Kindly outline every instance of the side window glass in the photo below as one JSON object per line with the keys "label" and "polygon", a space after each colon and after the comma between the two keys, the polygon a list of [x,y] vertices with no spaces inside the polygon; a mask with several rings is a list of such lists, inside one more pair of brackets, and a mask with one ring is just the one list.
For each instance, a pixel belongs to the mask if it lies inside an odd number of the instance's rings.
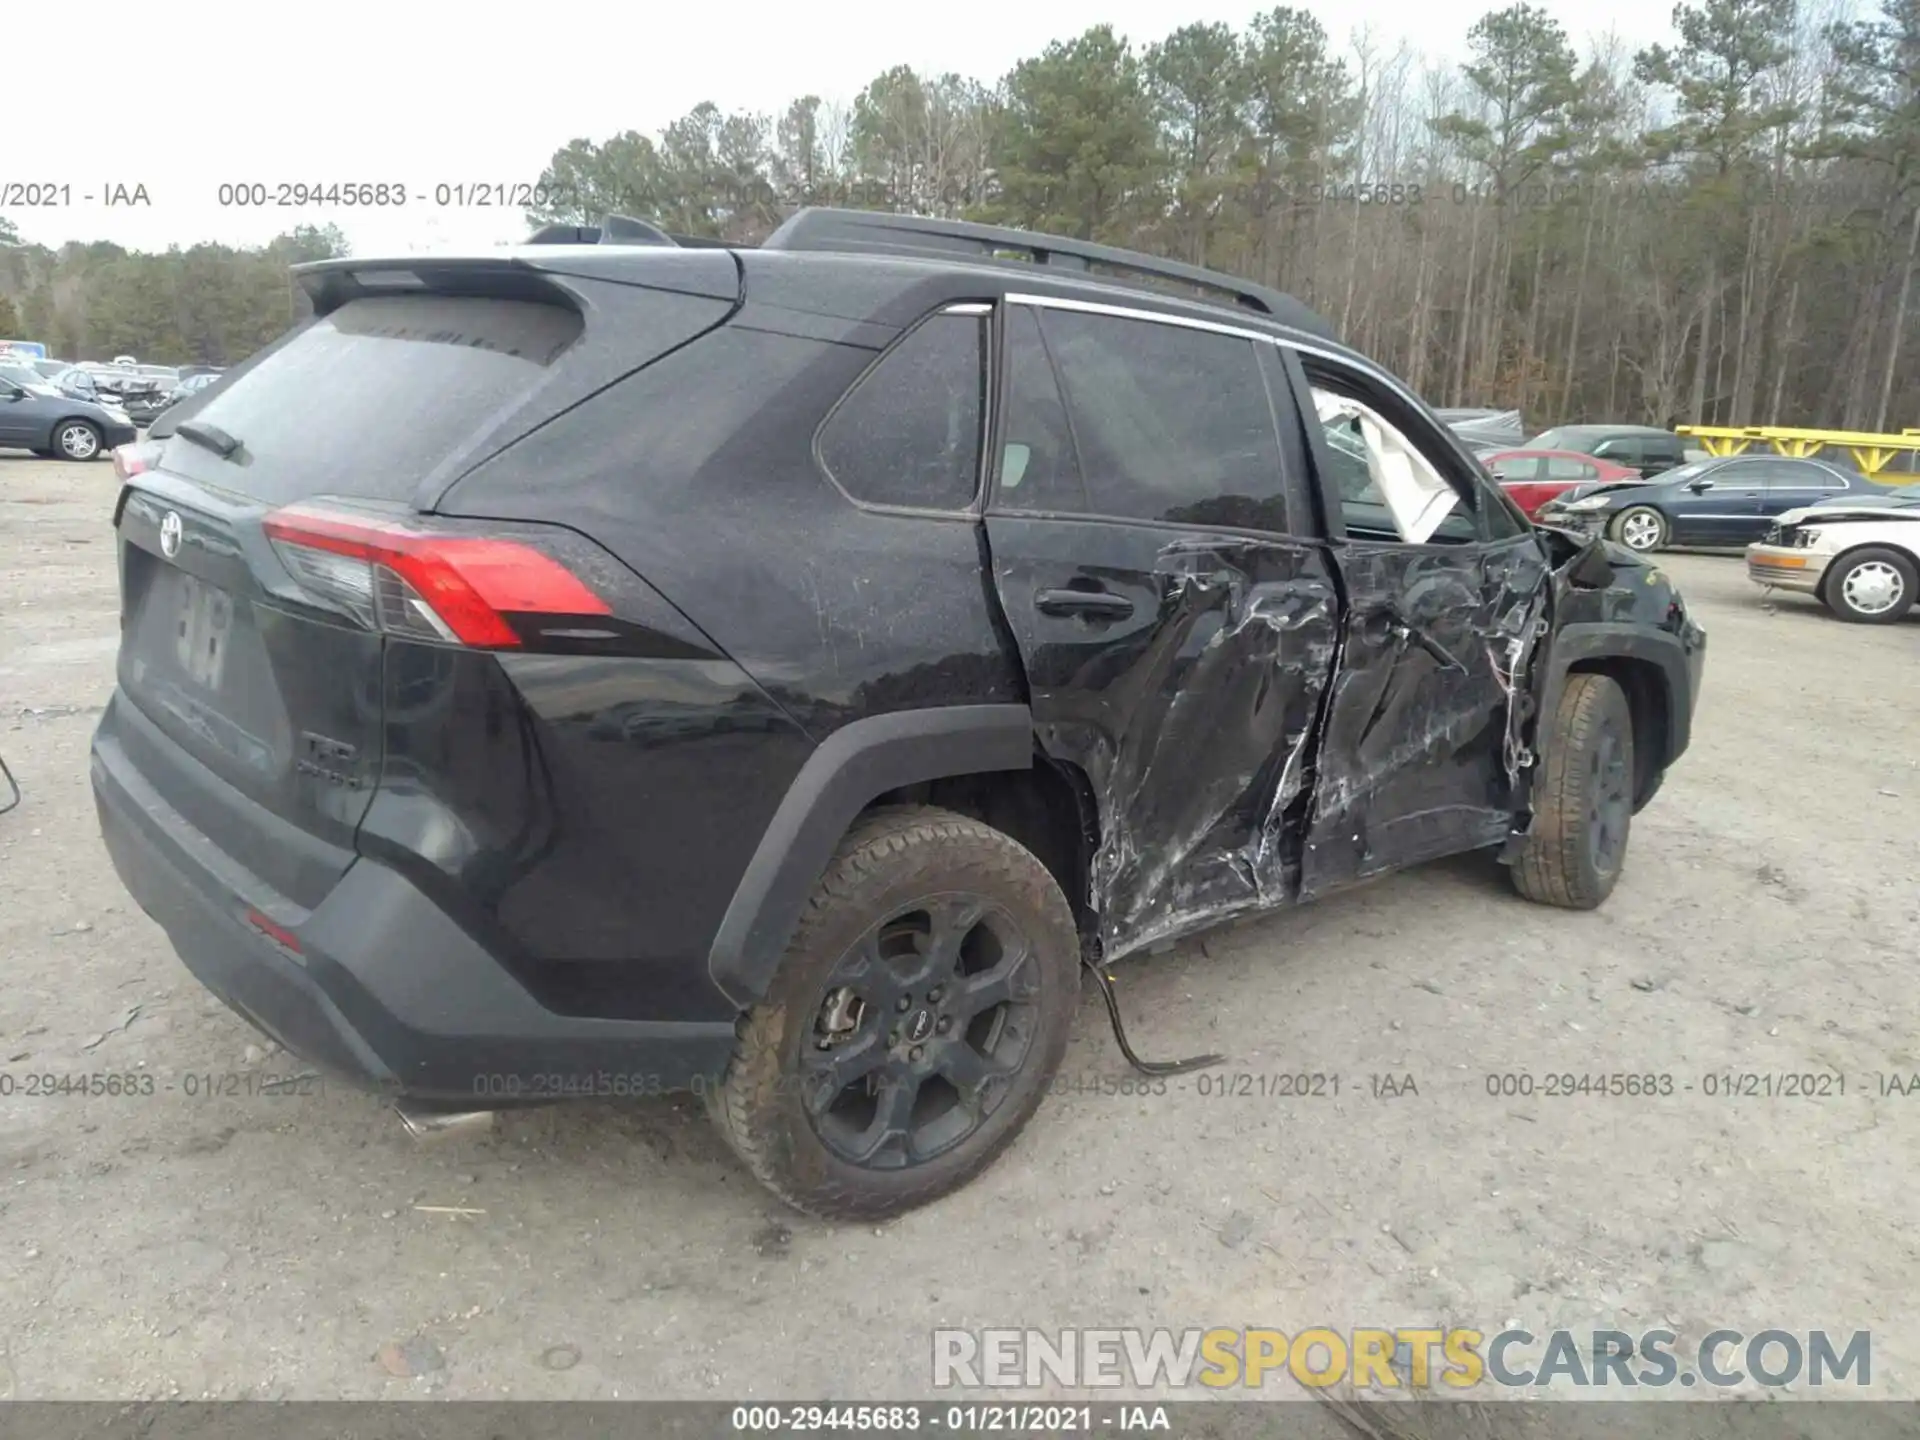
{"label": "side window glass", "polygon": [[1796,460],[1766,462],[1763,480],[1766,488],[1784,490],[1806,490],[1823,488],[1837,483],[1823,467]]}
{"label": "side window glass", "polygon": [[942,313],[918,325],[859,380],[827,422],[819,438],[819,457],[835,481],[853,498],[869,504],[950,510],[969,506],[976,491],[985,382],[985,316]]}
{"label": "side window glass", "polygon": [[1508,483],[1518,483],[1533,482],[1540,478],[1541,459],[1537,457],[1522,457],[1498,461],[1492,468],[1492,472],[1498,480]]}
{"label": "side window glass", "polygon": [[1550,457],[1546,462],[1546,475],[1549,480],[1582,480],[1592,478],[1597,472],[1593,466],[1564,457]]}
{"label": "side window glass", "polygon": [[1461,509],[1459,495],[1402,433],[1364,402],[1316,383],[1312,388],[1313,402],[1325,436],[1333,488],[1338,493],[1349,532],[1358,538],[1396,540],[1408,543],[1469,543],[1478,538],[1471,515]]}
{"label": "side window glass", "polygon": [[998,503],[1010,509],[1085,514],[1090,508],[1080,472],[1073,436],[1035,311],[1026,305],[1007,306],[1008,376],[1004,400],[1003,449],[999,458]]}
{"label": "side window glass", "polygon": [[1039,322],[1066,400],[1090,505],[1101,515],[1169,523],[1285,531],[1287,526],[1282,463],[1272,408],[1252,341],[1167,324],[1061,310],[1045,310]]}

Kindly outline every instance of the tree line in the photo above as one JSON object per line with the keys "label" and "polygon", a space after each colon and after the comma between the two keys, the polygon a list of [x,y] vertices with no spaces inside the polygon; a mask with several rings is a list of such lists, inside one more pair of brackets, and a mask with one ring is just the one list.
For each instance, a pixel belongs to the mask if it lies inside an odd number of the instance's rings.
{"label": "tree line", "polygon": [[[1675,8],[1669,38],[1639,49],[1608,36],[1579,49],[1551,13],[1526,2],[1487,13],[1467,32],[1464,63],[1438,63],[1361,31],[1342,45],[1306,10],[1275,7],[1240,27],[1197,23],[1142,45],[1101,26],[1050,45],[994,82],[894,67],[844,105],[806,94],[771,116],[700,106],[659,132],[574,140],[552,154],[529,223],[633,213],[680,233],[755,243],[800,205],[831,204],[983,220],[1137,248],[1242,275],[1295,294],[1437,404],[1519,406],[1533,425],[1583,419],[1895,429],[1920,424],[1914,273],[1920,253],[1920,0],[1885,0],[1865,19],[1829,0],[1708,0]],[[42,315],[61,316],[62,297],[104,336],[165,323],[188,342],[186,259],[216,246],[163,257],[118,257],[84,285],[55,265],[40,284]],[[225,260],[262,279],[243,302],[271,334],[284,319],[270,258]],[[157,298],[124,293],[125,265],[174,266]],[[0,295],[15,291],[0,251]]]}
{"label": "tree line", "polygon": [[1468,31],[1465,64],[1439,65],[1361,32],[1343,50],[1309,12],[1282,6],[1242,27],[1195,23],[1143,48],[1100,26],[1017,64],[998,84],[895,67],[842,107],[805,95],[773,118],[701,106],[660,133],[574,141],[551,158],[541,219],[588,221],[606,209],[650,217],[681,233],[756,241],[799,204],[836,204],[986,220],[1129,246],[1239,274],[1294,293],[1437,404],[1518,406],[1536,424],[1584,418],[1883,429],[1920,425],[1913,286],[1920,221],[1920,0],[1887,0],[1871,19],[1854,18],[1823,0],[1711,0],[1675,8],[1670,39],[1636,51],[1609,37],[1579,53],[1558,20],[1524,2],[1486,14]]}
{"label": "tree line", "polygon": [[45,342],[51,355],[70,360],[107,360],[124,353],[149,363],[229,365],[254,352],[312,312],[306,296],[290,276],[290,265],[347,254],[346,241],[336,227],[300,227],[257,249],[205,243],[156,254],[130,251],[109,242],[69,243],[57,249],[19,243],[17,232],[0,216],[0,337]]}

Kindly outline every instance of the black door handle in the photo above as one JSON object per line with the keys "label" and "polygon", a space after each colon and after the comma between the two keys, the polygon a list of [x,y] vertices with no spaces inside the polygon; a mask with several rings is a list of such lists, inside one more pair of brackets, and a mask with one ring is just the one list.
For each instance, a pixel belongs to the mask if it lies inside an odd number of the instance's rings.
{"label": "black door handle", "polygon": [[1134,610],[1134,603],[1126,597],[1108,592],[1071,589],[1040,590],[1035,597],[1035,606],[1041,613],[1055,616],[1076,615],[1109,619],[1118,619],[1130,616]]}

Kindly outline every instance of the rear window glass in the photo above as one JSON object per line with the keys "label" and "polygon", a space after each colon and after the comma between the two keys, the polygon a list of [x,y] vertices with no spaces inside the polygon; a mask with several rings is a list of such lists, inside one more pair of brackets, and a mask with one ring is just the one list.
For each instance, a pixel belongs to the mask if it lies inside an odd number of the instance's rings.
{"label": "rear window glass", "polygon": [[209,401],[193,418],[226,431],[242,443],[246,463],[237,465],[179,437],[169,439],[164,468],[211,485],[275,503],[322,493],[405,500],[434,468],[540,384],[556,360],[580,335],[582,320],[575,312],[532,302],[474,297],[396,296],[358,299],[317,320]]}
{"label": "rear window glass", "polygon": [[821,431],[818,453],[827,470],[849,495],[868,504],[944,509],[966,508],[976,494],[985,385],[985,316],[955,313],[936,315],[915,329],[860,380]]}

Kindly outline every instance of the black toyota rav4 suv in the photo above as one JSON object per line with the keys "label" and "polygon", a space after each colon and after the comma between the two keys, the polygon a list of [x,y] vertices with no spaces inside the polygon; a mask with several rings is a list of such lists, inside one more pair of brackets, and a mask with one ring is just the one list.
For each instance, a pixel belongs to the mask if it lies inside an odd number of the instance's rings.
{"label": "black toyota rav4 suv", "polygon": [[1569,908],[1599,905],[1621,874],[1630,823],[1688,742],[1705,637],[1664,575],[1624,549],[1532,527],[1419,399],[1289,298],[1214,273],[1046,236],[931,220],[811,210],[755,249],[684,243],[619,216],[486,256],[324,261],[298,270],[316,313],[117,456],[122,628],[117,687],[92,744],[92,778],[105,839],[122,880],[204,984],[289,1051],[421,1110],[482,1111],[561,1097],[699,1090],[745,1164],[789,1202],[827,1216],[884,1216],[948,1193],[987,1166],[1034,1113],[1066,1046],[1082,972],[1236,915],[1294,904],[1447,853],[1496,849],[1524,896]]}

